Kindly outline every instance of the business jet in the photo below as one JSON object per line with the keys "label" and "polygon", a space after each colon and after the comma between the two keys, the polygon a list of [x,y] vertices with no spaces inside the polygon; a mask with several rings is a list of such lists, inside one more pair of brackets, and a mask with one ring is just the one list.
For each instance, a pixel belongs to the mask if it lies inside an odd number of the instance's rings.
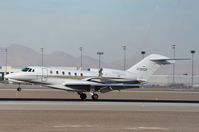
{"label": "business jet", "polygon": [[[151,54],[136,64],[125,71],[121,70],[110,69],[104,68],[99,69],[75,70],[67,70],[55,68],[45,67],[32,66],[23,68],[21,71],[14,73],[9,74],[4,77],[12,82],[19,83],[17,84],[27,83],[44,85],[44,86],[56,89],[75,92],[80,95],[81,100],[85,100],[87,97],[86,93],[90,93],[93,100],[98,100],[98,93],[106,93],[115,90],[120,90],[132,88],[138,88],[147,82],[150,76],[162,65],[171,64],[175,62],[173,60],[161,55],[155,54]],[[17,91],[21,91],[21,87],[17,87]]]}

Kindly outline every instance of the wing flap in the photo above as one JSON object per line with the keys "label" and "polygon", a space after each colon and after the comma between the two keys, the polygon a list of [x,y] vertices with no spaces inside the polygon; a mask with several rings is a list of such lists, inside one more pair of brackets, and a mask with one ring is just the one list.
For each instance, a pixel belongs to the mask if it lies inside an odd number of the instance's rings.
{"label": "wing flap", "polygon": [[65,90],[69,91],[73,91],[75,90],[69,87],[67,87],[63,85],[45,85],[48,87],[55,89]]}

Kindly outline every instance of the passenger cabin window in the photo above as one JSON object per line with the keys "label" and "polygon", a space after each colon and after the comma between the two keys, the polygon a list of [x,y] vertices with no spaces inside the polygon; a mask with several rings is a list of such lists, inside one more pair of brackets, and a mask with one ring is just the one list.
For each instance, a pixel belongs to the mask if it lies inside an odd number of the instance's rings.
{"label": "passenger cabin window", "polygon": [[58,70],[57,72],[56,70],[56,74],[59,74]]}
{"label": "passenger cabin window", "polygon": [[53,74],[53,71],[51,69],[50,74]]}
{"label": "passenger cabin window", "polygon": [[75,76],[77,76],[77,73],[74,73]]}
{"label": "passenger cabin window", "polygon": [[65,75],[65,72],[63,70],[62,75]]}
{"label": "passenger cabin window", "polygon": [[79,74],[82,76],[83,76],[83,73]]}
{"label": "passenger cabin window", "polygon": [[68,72],[69,77],[71,74],[71,72]]}

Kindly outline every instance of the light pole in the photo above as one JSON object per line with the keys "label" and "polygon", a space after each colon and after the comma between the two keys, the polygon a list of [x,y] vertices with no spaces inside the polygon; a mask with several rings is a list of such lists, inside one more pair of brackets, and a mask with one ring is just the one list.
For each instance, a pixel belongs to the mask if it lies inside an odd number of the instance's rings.
{"label": "light pole", "polygon": [[194,81],[194,77],[193,79],[194,75],[194,58],[195,50],[191,50],[190,52],[192,55],[192,70],[191,83],[191,84],[193,88]]}
{"label": "light pole", "polygon": [[99,52],[101,51],[97,52],[97,55],[99,55],[99,70],[101,67],[101,55],[105,54],[103,53],[105,52]]}
{"label": "light pole", "polygon": [[146,51],[141,51],[142,56],[143,60],[145,57]]}
{"label": "light pole", "polygon": [[2,63],[2,53],[3,51],[0,47],[0,62],[1,60],[0,66],[4,65]]}
{"label": "light pole", "polygon": [[43,56],[44,48],[41,48],[41,63],[43,69]]}
{"label": "light pole", "polygon": [[83,55],[82,57],[83,47],[80,47],[79,49],[81,53],[81,54],[80,67],[82,71],[82,59]]}
{"label": "light pole", "polygon": [[41,48],[41,65],[43,68],[44,64],[44,48]]}
{"label": "light pole", "polygon": [[[175,63],[173,63],[173,84],[175,84]],[[173,53],[173,59],[175,59],[175,51],[176,45],[172,45]]]}
{"label": "light pole", "polygon": [[125,46],[122,46],[124,53],[124,72],[126,69],[126,50],[127,46],[123,45]]}
{"label": "light pole", "polygon": [[42,72],[41,82],[43,82],[43,56],[44,48],[41,48],[41,60]]}
{"label": "light pole", "polygon": [[6,63],[5,61],[6,65],[6,69],[5,76],[7,73],[7,57],[8,49],[6,47],[5,51],[6,55],[5,53],[6,60],[5,58]]}

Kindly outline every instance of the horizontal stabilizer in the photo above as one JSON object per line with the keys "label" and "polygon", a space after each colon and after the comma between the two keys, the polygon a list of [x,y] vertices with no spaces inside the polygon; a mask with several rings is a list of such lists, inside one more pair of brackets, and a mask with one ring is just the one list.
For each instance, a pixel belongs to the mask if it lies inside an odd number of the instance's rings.
{"label": "horizontal stabilizer", "polygon": [[191,60],[187,58],[181,58],[173,59],[167,58],[169,59],[149,59],[152,61],[160,65],[164,65],[171,64],[175,63],[176,60]]}

